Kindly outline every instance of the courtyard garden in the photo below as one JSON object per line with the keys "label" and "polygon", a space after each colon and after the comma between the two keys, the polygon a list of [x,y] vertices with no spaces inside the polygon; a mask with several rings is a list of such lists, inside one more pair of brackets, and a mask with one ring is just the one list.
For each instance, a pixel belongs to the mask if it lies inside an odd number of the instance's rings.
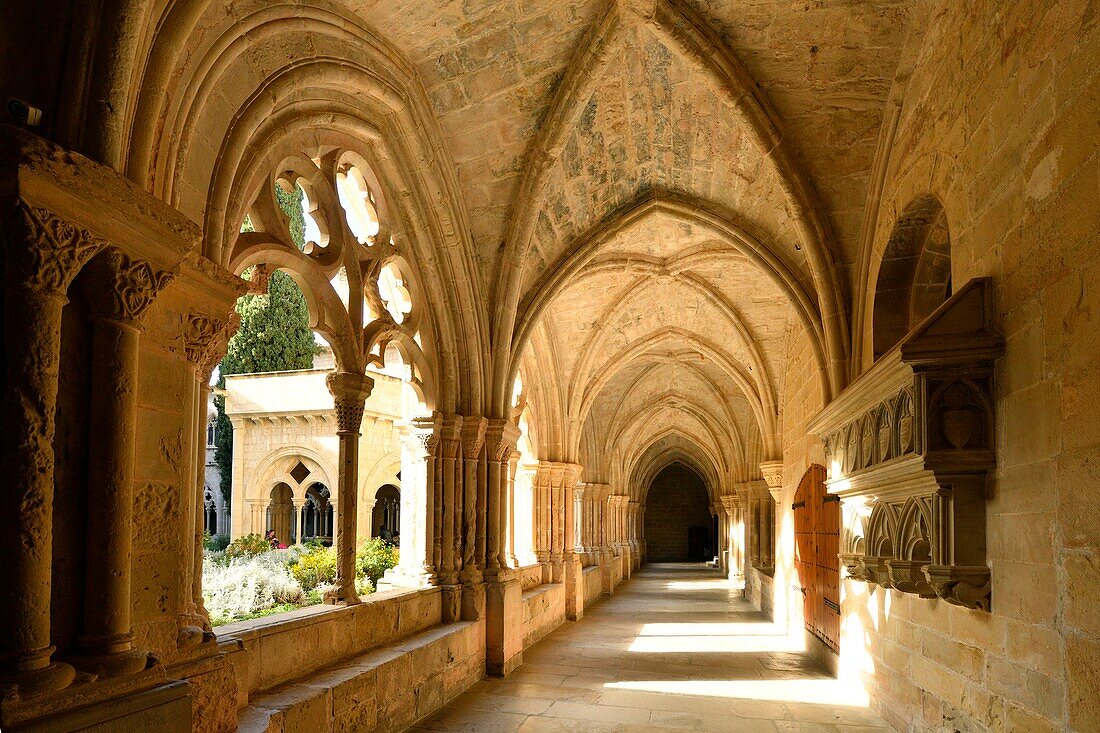
{"label": "courtyard garden", "polygon": [[[238,538],[227,545],[224,536],[209,537],[205,542],[202,584],[204,602],[213,626],[270,615],[320,603],[336,578],[336,549],[312,542],[288,547],[256,533]],[[398,560],[398,548],[376,537],[363,543],[356,554],[356,588],[360,596],[374,592],[377,582],[388,568],[394,567]]]}

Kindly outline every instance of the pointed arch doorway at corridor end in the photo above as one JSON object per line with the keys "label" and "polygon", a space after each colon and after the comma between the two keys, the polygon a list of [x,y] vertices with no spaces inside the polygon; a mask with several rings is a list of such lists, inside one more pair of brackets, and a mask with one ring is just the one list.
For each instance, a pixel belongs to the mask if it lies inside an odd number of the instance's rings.
{"label": "pointed arch doorway at corridor end", "polygon": [[826,469],[814,463],[804,474],[794,495],[792,506],[794,520],[795,558],[794,562],[799,584],[803,594],[803,617],[806,629],[835,652],[839,652],[840,621],[839,592],[839,558],[840,504],[837,496],[828,494],[825,487]]}
{"label": "pointed arch doorway at corridor end", "polygon": [[652,562],[703,562],[711,559],[715,553],[715,535],[713,531],[709,496],[705,482],[693,469],[679,462],[674,462],[661,470],[650,483],[645,504],[647,508],[644,520],[644,534],[647,544],[647,561]]}

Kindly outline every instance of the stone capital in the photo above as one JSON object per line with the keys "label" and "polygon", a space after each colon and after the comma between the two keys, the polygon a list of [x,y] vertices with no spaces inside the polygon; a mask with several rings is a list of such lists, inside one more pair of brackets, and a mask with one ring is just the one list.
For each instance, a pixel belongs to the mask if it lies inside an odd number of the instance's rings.
{"label": "stone capital", "polygon": [[440,435],[441,457],[453,459],[457,456],[460,448],[463,422],[463,418],[461,415],[447,414],[442,417]]}
{"label": "stone capital", "polygon": [[203,384],[208,384],[214,369],[225,354],[229,339],[239,324],[239,316],[234,312],[224,319],[197,312],[191,311],[184,317],[184,352],[188,362],[195,366],[197,379]]}
{"label": "stone capital", "polygon": [[486,433],[488,422],[485,418],[474,416],[468,416],[463,419],[461,434],[462,454],[465,460],[477,460],[485,443]]}
{"label": "stone capital", "polygon": [[509,420],[501,419],[490,419],[486,428],[485,437],[488,459],[498,462],[508,460],[511,453],[516,448],[521,432],[517,426]]}
{"label": "stone capital", "polygon": [[80,269],[96,254],[107,248],[108,243],[88,230],[77,226],[48,209],[19,200],[14,207],[8,223],[9,231],[5,255],[7,270],[6,278],[11,285],[42,292],[64,294]]}
{"label": "stone capital", "polygon": [[737,495],[725,495],[720,498],[721,503],[727,512],[731,514],[736,511],[740,504]]}
{"label": "stone capital", "polygon": [[401,438],[403,443],[414,452],[416,458],[421,459],[435,456],[439,442],[441,426],[441,417],[437,412],[429,416],[414,417],[401,425]]}
{"label": "stone capital", "polygon": [[782,489],[783,477],[783,463],[781,460],[763,461],[759,466],[763,479],[769,490],[778,489]]}
{"label": "stone capital", "polygon": [[101,319],[133,327],[139,327],[144,314],[159,294],[175,277],[175,272],[160,269],[150,262],[130,255],[117,247],[109,246],[94,257],[86,266],[93,277],[85,289],[95,318]]}
{"label": "stone capital", "polygon": [[338,433],[358,433],[361,427],[365,401],[371,393],[374,383],[372,379],[364,374],[349,372],[331,372],[326,378],[326,385],[333,397],[336,412]]}

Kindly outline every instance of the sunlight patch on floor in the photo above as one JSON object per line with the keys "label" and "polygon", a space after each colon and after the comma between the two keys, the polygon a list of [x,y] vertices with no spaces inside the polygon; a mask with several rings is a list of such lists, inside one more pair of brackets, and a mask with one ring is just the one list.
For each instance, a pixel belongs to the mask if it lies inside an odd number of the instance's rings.
{"label": "sunlight patch on floor", "polygon": [[834,679],[790,679],[784,680],[650,680],[609,682],[604,684],[604,688],[670,694],[795,703],[805,703],[854,707],[867,707],[869,703],[868,694],[857,685],[844,684]]}
{"label": "sunlight patch on floor", "polygon": [[[741,624],[646,624],[628,648],[628,652],[645,653],[748,653],[771,652],[796,652],[804,650],[801,640],[792,639],[772,628],[773,634],[749,630],[741,632],[733,631],[730,627],[737,627]],[[671,626],[681,627],[666,635],[651,627]],[[718,627],[712,632],[710,627]]]}

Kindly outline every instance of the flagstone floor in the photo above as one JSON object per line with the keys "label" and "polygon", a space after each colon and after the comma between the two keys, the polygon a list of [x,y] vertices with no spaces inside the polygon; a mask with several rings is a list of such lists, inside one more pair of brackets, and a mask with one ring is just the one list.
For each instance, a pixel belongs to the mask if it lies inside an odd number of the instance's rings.
{"label": "flagstone floor", "polygon": [[588,610],[580,622],[567,622],[523,655],[526,663],[505,679],[485,679],[412,730],[480,733],[584,731],[594,733],[627,733],[676,730],[751,733],[786,733],[793,730],[820,733],[866,733],[891,729],[869,709],[863,692],[832,679],[713,570],[700,565],[647,565],[612,595]]}

